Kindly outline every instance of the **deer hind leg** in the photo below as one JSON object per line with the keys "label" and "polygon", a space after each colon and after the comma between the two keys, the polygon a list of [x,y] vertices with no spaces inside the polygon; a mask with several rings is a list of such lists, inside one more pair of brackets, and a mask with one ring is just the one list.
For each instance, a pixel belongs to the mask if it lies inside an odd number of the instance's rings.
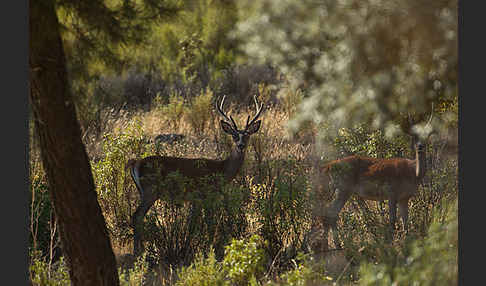
{"label": "deer hind leg", "polygon": [[408,199],[405,199],[398,202],[399,213],[402,220],[403,226],[403,230],[407,235],[408,231]]}
{"label": "deer hind leg", "polygon": [[393,238],[395,227],[396,217],[397,203],[396,199],[392,198],[390,198],[388,204],[389,202],[389,209],[390,225],[390,229],[388,233],[389,237],[388,238],[390,241],[394,239]]}
{"label": "deer hind leg", "polygon": [[155,202],[157,198],[154,196],[142,196],[140,204],[132,216],[131,221],[134,233],[133,252],[136,257],[144,250],[142,242],[143,236],[143,222],[144,218],[148,211]]}

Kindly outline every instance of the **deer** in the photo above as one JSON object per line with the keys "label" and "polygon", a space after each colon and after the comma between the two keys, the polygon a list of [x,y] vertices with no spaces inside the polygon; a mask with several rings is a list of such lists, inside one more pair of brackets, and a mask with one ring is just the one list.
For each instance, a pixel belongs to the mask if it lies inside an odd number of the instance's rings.
{"label": "deer", "polygon": [[[142,238],[143,220],[148,211],[158,199],[168,200],[176,197],[180,201],[190,201],[192,192],[204,192],[198,188],[205,182],[204,191],[219,191],[221,184],[229,183],[238,174],[244,162],[246,149],[251,135],[257,132],[261,126],[261,120],[258,119],[262,113],[264,107],[263,103],[259,104],[255,94],[254,98],[256,113],[251,120],[248,115],[244,129],[239,129],[232,116],[228,116],[223,110],[225,99],[225,94],[219,106],[216,100],[216,110],[221,117],[220,126],[223,132],[232,136],[234,144],[229,156],[222,160],[203,158],[188,158],[164,156],[149,156],[139,160],[133,159],[128,160],[126,167],[129,171],[140,196],[140,202],[131,218],[131,222],[134,232],[133,252],[136,257],[143,251]],[[180,175],[188,184],[182,184],[180,180],[170,179]]]}
{"label": "deer", "polygon": [[[341,210],[353,194],[364,200],[381,201],[388,200],[390,226],[389,237],[393,238],[397,214],[397,205],[403,225],[403,231],[408,234],[408,202],[417,193],[419,185],[422,181],[427,171],[426,152],[426,144],[430,136],[436,132],[431,130],[427,136],[420,138],[416,133],[405,132],[413,137],[412,141],[415,148],[415,159],[399,158],[375,158],[357,155],[352,155],[328,162],[319,167],[318,173],[322,184],[330,186],[335,189],[335,199],[325,207],[320,215],[321,221],[326,230],[324,241],[325,248],[327,249],[327,230],[331,228],[336,249],[341,247],[337,231],[337,220]],[[432,119],[432,114],[426,125],[429,126]]]}

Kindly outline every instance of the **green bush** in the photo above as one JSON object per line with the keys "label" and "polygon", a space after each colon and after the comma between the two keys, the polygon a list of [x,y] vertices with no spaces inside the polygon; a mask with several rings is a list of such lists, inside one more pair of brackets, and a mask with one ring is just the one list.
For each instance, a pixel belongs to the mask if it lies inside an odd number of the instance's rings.
{"label": "green bush", "polygon": [[333,145],[340,156],[344,155],[354,154],[368,156],[376,158],[406,157],[407,153],[405,151],[409,145],[411,138],[403,135],[392,138],[388,138],[381,130],[372,130],[368,127],[364,125],[360,125],[353,128],[342,128],[338,130],[338,135],[334,140]]}
{"label": "green bush", "polygon": [[457,251],[458,241],[458,234],[457,199],[451,203],[446,217],[436,216],[431,226],[425,239],[409,240],[407,246],[408,250],[406,256],[399,256],[395,263],[380,263],[376,264],[372,263],[362,263],[360,271],[361,276],[360,283],[362,285],[457,285],[458,279],[458,255]]}
{"label": "green bush", "polygon": [[280,282],[270,283],[269,286],[276,286],[280,285],[293,286],[320,285],[332,285],[333,278],[327,275],[326,274],[325,269],[322,264],[315,263],[311,255],[307,255],[300,253],[295,260],[292,260],[294,264],[294,269],[288,271],[282,274],[279,278]]}
{"label": "green bush", "polygon": [[175,286],[210,286],[225,285],[225,279],[222,265],[216,260],[215,255],[212,249],[209,252],[207,259],[202,254],[198,254],[191,265],[187,267],[182,267],[179,273],[180,280],[176,282]]}
{"label": "green bush", "polygon": [[113,132],[105,134],[103,138],[103,158],[97,162],[92,162],[92,170],[100,205],[104,215],[109,232],[114,240],[122,245],[128,243],[131,239],[129,223],[131,214],[135,208],[136,201],[131,194],[139,194],[135,190],[131,177],[125,169],[128,159],[144,157],[150,154],[150,151],[145,143],[145,137],[141,128],[141,122],[133,120],[127,128],[125,128],[123,134],[117,130]]}
{"label": "green bush", "polygon": [[193,263],[187,267],[183,267],[178,274],[180,279],[176,284],[177,286],[192,285],[258,285],[257,280],[262,277],[266,260],[262,246],[263,241],[258,235],[254,235],[247,239],[233,239],[231,243],[226,246],[224,259],[220,263],[216,259],[214,250],[211,248],[206,259],[200,252],[196,257]]}
{"label": "green bush", "polygon": [[31,260],[29,268],[30,275],[30,279],[33,285],[44,286],[54,286],[71,285],[69,277],[69,270],[65,261],[62,256],[59,261],[52,265],[45,261],[41,258],[40,253],[36,252],[31,252]]}
{"label": "green bush", "polygon": [[230,245],[226,246],[225,256],[223,262],[223,269],[227,274],[228,278],[232,281],[232,285],[248,285],[250,281],[254,281],[263,275],[265,258],[264,251],[261,247],[262,245],[262,239],[257,235],[253,235],[246,241],[233,239]]}
{"label": "green bush", "polygon": [[122,267],[118,268],[118,271],[120,286],[133,286],[144,285],[147,279],[146,278],[149,271],[148,264],[146,260],[146,256],[141,254],[134,262],[132,267],[124,270]]}
{"label": "green bush", "polygon": [[284,269],[289,266],[290,260],[301,250],[305,248],[304,242],[305,234],[310,224],[310,204],[307,194],[310,187],[308,179],[304,172],[305,168],[303,161],[290,157],[279,160],[264,160],[260,163],[256,162],[252,170],[255,174],[244,182],[251,193],[252,202],[249,206],[248,218],[252,223],[252,227],[267,243],[264,248],[268,256],[275,260],[273,265],[277,269]]}
{"label": "green bush", "polygon": [[181,94],[175,91],[169,95],[169,99],[168,104],[164,105],[159,94],[156,98],[156,103],[158,108],[166,118],[168,122],[170,127],[176,130],[179,128],[180,120],[183,115],[184,109],[184,99]]}

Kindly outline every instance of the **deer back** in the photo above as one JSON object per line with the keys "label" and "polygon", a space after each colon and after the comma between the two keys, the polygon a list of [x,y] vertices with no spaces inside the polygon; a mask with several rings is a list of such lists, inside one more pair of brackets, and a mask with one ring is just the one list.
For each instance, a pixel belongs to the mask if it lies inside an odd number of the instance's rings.
{"label": "deer back", "polygon": [[160,175],[158,176],[164,177],[171,173],[176,172],[187,178],[198,178],[217,173],[224,174],[224,162],[222,161],[200,158],[195,159],[191,158],[183,158],[163,156],[151,156],[143,159],[143,161],[139,168],[140,176],[143,177],[149,174]]}

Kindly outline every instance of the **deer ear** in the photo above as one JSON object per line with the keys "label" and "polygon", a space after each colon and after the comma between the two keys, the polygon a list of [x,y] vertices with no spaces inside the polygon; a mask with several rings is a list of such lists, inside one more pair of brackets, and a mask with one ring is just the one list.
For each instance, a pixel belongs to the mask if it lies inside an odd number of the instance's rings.
{"label": "deer ear", "polygon": [[222,130],[226,133],[232,135],[235,131],[233,127],[228,123],[222,120],[220,122]]}
{"label": "deer ear", "polygon": [[249,126],[248,127],[246,131],[249,133],[247,134],[252,134],[258,131],[261,125],[261,120],[258,120],[254,122]]}

